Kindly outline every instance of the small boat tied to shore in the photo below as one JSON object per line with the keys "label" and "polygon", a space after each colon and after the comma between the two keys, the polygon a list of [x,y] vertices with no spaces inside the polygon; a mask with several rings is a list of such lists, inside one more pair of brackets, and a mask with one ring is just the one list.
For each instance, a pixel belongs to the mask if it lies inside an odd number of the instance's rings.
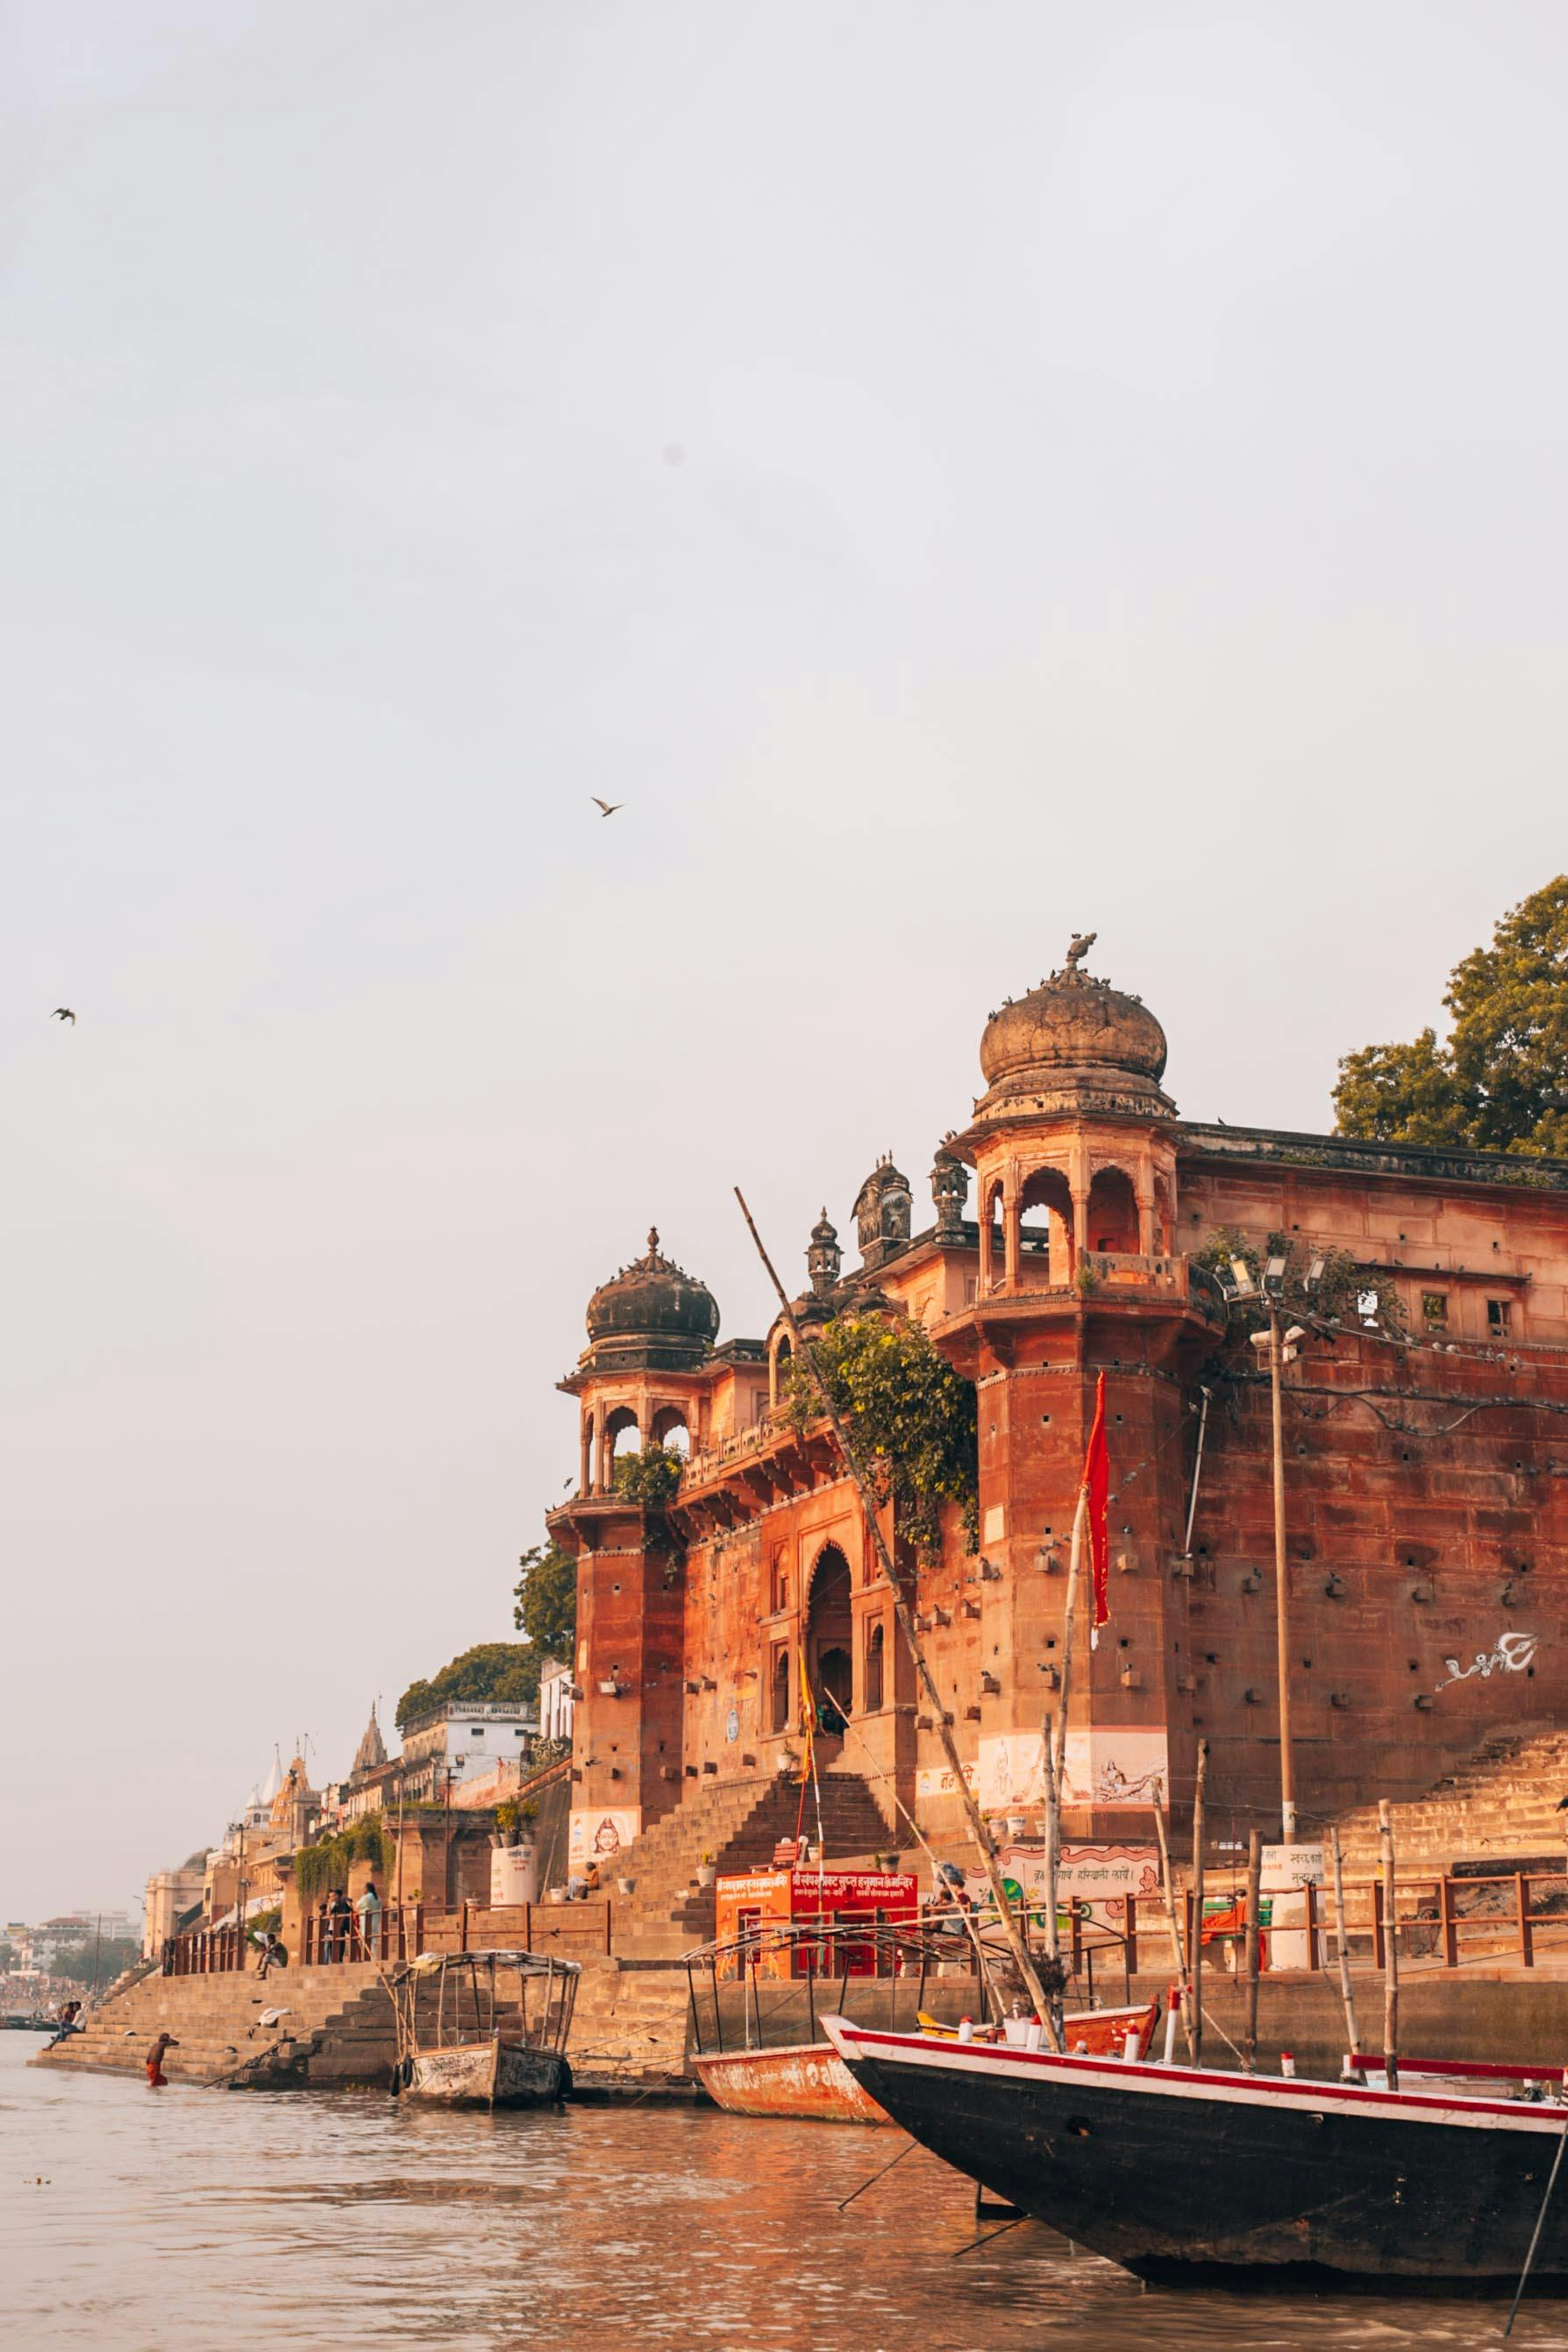
{"label": "small boat tied to shore", "polygon": [[397,2026],[393,2092],[454,2106],[517,2107],[552,2104],[568,2096],[573,2081],[566,2053],[580,1970],[577,1963],[526,1951],[502,1950],[421,1955],[385,1979]]}
{"label": "small boat tied to shore", "polygon": [[[851,1982],[877,2004],[884,1992],[895,2011],[902,1997],[927,2039],[956,2038],[959,2027],[940,2023],[924,2007],[933,1978],[971,1975],[976,2005],[994,2011],[993,2021],[968,2028],[982,2045],[993,2036],[1004,2045],[1026,2041],[1031,2020],[1026,2015],[1006,2015],[995,1983],[1009,1963],[1005,1948],[948,1919],[920,1927],[872,1921],[763,1924],[736,1937],[687,1954],[694,2070],[714,2104],[733,2114],[881,2126],[895,2119],[844,2063],[823,2029],[818,2009],[841,2003]],[[1069,2049],[1120,2057],[1149,2050],[1160,2005],[1152,2001],[1067,2013],[1064,2023]],[[806,2038],[768,2042],[769,2023],[802,2010]],[[740,2018],[731,2017],[730,2046],[726,2045],[721,1986],[740,1986]]]}
{"label": "small boat tied to shore", "polygon": [[918,2141],[1011,2205],[1149,2282],[1405,2293],[1516,2294],[1528,2273],[1532,2291],[1568,2289],[1568,2197],[1552,2197],[1568,2130],[1568,2087],[1561,2063],[1528,2066],[1401,2057],[1394,2089],[1373,2056],[1352,2053],[1341,2080],[1315,2080],[993,2044],[880,2030],[833,2014],[823,2027],[856,2084]]}

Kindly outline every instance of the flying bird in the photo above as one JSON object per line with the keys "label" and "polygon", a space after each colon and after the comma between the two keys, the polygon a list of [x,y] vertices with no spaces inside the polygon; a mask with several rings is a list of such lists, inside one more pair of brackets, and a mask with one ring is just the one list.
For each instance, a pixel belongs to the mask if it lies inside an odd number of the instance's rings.
{"label": "flying bird", "polygon": [[589,795],[605,818],[626,805],[622,803],[610,804],[597,795]]}
{"label": "flying bird", "polygon": [[69,1022],[73,1026],[76,1023],[77,1017],[73,1010],[65,1007],[56,1008],[49,1017]]}

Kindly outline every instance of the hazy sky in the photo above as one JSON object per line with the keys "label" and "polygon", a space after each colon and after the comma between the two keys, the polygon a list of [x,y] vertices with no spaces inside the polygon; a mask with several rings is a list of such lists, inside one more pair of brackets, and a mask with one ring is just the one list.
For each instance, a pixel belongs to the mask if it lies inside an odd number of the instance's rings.
{"label": "hazy sky", "polygon": [[133,1896],[146,1873],[218,1834],[273,1748],[308,1732],[322,1775],[344,1769],[369,1708],[470,1643],[509,1635],[515,1560],[575,1463],[575,1408],[552,1387],[577,1355],[587,1294],[658,1224],[669,1252],[714,1287],[728,1337],[765,1328],[765,1293],[729,1194],[739,1180],[784,1261],[889,1148],[923,1193],[934,1139],[969,1108],[984,1017],[1097,927],[1093,967],[1149,999],[1172,1038],[1169,1086],[1186,1115],[1321,1129],[1338,1053],[1437,1018],[1447,970],[1510,903],[1562,866],[1565,577],[1564,10],[1531,5],[711,0],[6,0],[0,7],[0,590],[5,663],[0,956],[5,1594],[0,1909],[12,1917]]}

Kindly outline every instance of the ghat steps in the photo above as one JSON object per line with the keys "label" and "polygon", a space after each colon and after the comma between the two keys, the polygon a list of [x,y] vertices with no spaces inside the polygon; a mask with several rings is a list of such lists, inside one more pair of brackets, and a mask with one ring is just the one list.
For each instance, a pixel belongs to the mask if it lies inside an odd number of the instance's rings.
{"label": "ghat steps", "polygon": [[[1391,1805],[1399,1874],[1438,1875],[1460,1861],[1472,1864],[1495,1864],[1500,1872],[1524,1858],[1564,1855],[1568,1815],[1556,1810],[1568,1790],[1568,1730],[1523,1724],[1509,1733],[1494,1735],[1468,1760],[1413,1801]],[[1341,1817],[1340,1829],[1347,1880],[1359,1881],[1375,1876],[1379,1862],[1377,1807],[1374,1803]]]}
{"label": "ghat steps", "polygon": [[[699,1885],[696,1874],[704,1855],[710,1853],[719,1873],[735,1873],[767,1867],[780,1841],[794,1836],[801,1808],[797,1783],[772,1775],[717,1783],[688,1798],[603,1865],[606,1874],[636,1881],[623,1914],[617,1902],[616,1946],[627,1958],[672,1958],[713,1937],[715,1930],[715,1892]],[[889,1842],[885,1818],[863,1779],[850,1772],[830,1771],[820,1781],[823,1840],[830,1867],[868,1858]],[[804,1827],[814,1839],[816,1833],[816,1797],[807,1789]]]}
{"label": "ghat steps", "polygon": [[[167,2030],[179,2045],[164,2053],[163,2070],[168,2079],[214,2084],[232,2078],[242,2069],[272,2072],[293,2052],[304,2070],[300,2079],[345,2081],[384,2079],[394,2043],[390,2004],[374,1964],[347,1963],[331,1967],[275,1969],[264,1981],[252,1970],[192,1977],[148,1976],[88,2014],[84,2029],[33,2062],[50,2067],[81,2067],[140,2073],[156,2034]],[[269,2028],[259,2023],[263,2012],[275,2007],[288,2012]]]}

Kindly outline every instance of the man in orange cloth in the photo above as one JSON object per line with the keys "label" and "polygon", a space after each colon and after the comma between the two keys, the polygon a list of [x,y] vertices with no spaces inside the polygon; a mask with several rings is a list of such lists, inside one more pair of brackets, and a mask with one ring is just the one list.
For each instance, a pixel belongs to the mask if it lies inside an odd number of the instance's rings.
{"label": "man in orange cloth", "polygon": [[161,2032],[152,2044],[146,2058],[146,2072],[150,2086],[156,2087],[165,2086],[167,2080],[161,2066],[164,2049],[179,2046],[176,2040],[165,2031]]}

